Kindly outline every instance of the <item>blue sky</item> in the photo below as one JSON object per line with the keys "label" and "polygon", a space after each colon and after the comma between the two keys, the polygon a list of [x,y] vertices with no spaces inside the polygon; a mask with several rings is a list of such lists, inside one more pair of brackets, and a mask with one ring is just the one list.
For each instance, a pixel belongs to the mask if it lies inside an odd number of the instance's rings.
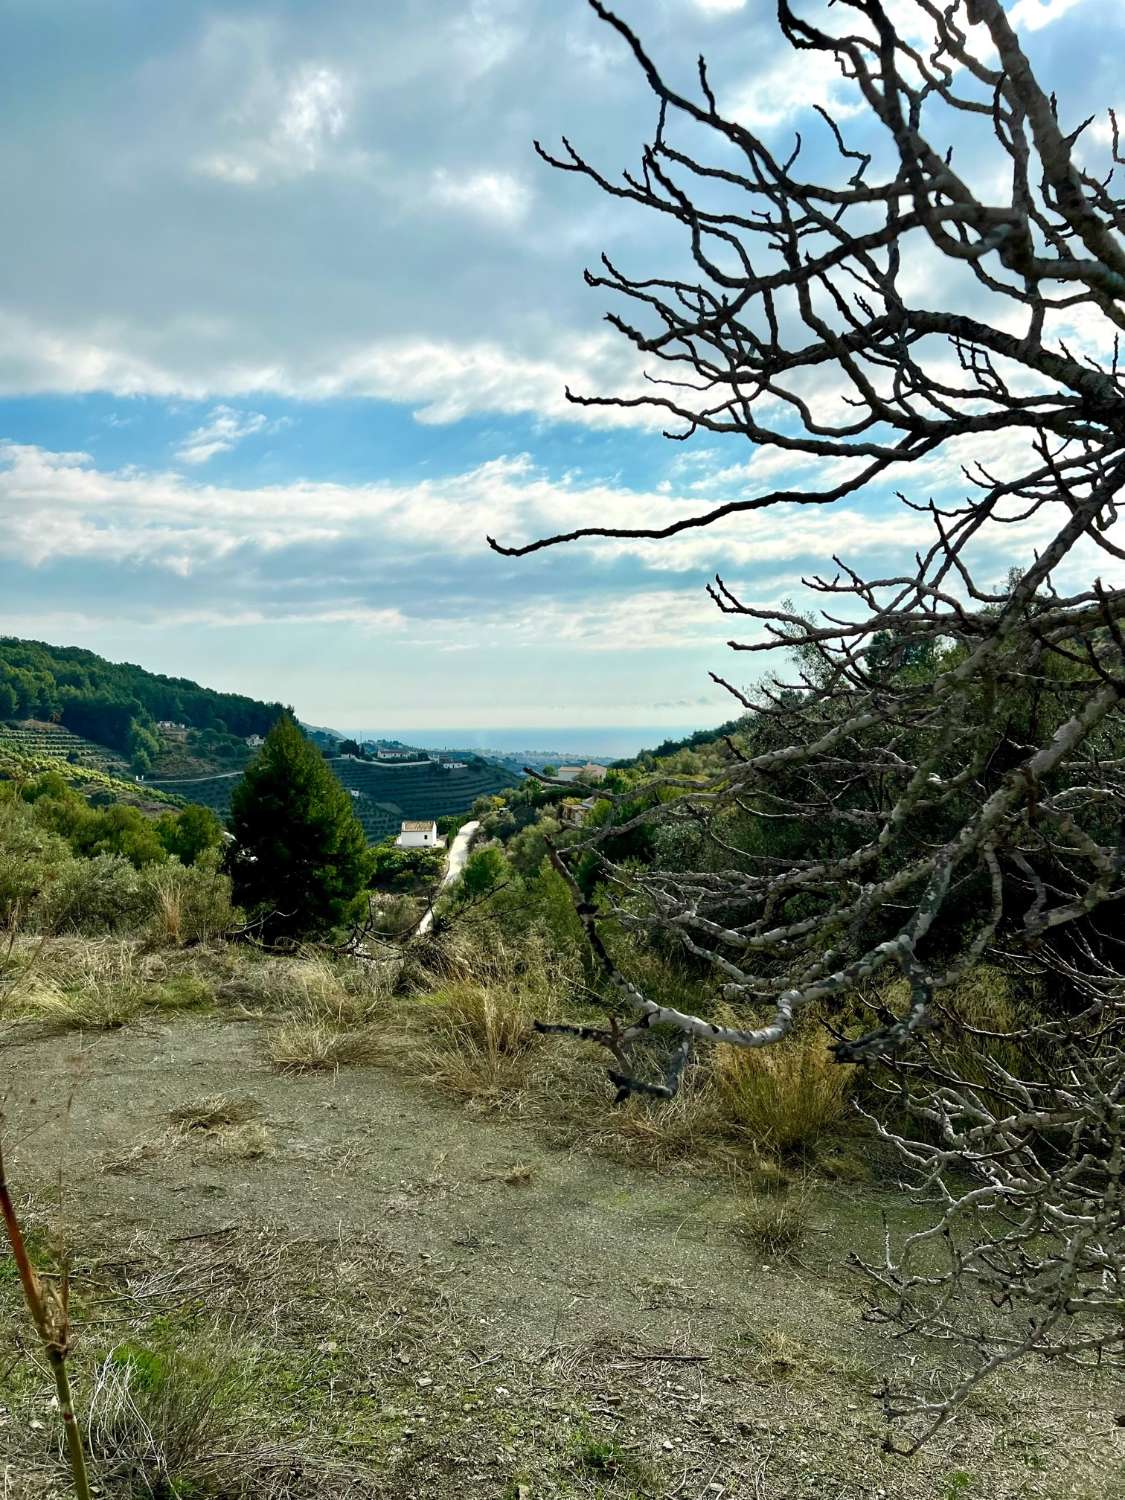
{"label": "blue sky", "polygon": [[[781,471],[737,441],[669,444],[644,417],[627,422],[567,407],[562,389],[629,390],[639,375],[580,274],[602,249],[644,274],[679,253],[661,226],[538,162],[530,143],[565,133],[611,172],[635,162],[653,115],[632,61],[581,0],[236,0],[156,6],[149,0],[0,0],[0,157],[7,211],[0,251],[0,630],[70,644],[295,705],[312,722],[353,726],[707,724],[729,716],[730,702],[706,677],[711,666],[743,682],[750,668],[725,651],[727,630],[702,591],[717,568],[757,601],[778,602],[842,547],[891,565],[918,544],[915,524],[883,493],[834,513],[764,516],[666,548],[629,544],[563,549],[512,562],[487,551],[486,531],[513,541],[608,515],[633,525],[782,479],[803,482],[808,470]],[[622,8],[674,74],[705,50],[724,104],[778,142],[815,124],[811,104],[829,100],[863,137],[843,85],[787,51],[765,0],[622,0]],[[1012,9],[1063,109],[1125,104],[1120,82],[1125,26],[1120,0],[1021,0]]]}

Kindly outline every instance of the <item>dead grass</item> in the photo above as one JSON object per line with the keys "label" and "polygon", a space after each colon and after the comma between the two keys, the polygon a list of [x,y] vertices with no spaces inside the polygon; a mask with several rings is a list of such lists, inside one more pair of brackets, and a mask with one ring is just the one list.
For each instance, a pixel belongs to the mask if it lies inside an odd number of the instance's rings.
{"label": "dead grass", "polygon": [[256,1016],[268,1017],[279,1014],[332,1025],[340,1029],[361,1027],[385,1015],[401,971],[401,962],[396,957],[377,964],[313,954],[286,958],[246,958],[222,985],[221,998],[234,1001],[244,1010]]}
{"label": "dead grass", "polygon": [[209,971],[216,967],[215,957],[204,948],[180,955],[156,951],[130,939],[69,936],[16,944],[9,956],[5,1010],[14,1018],[36,1022],[51,1030],[111,1030],[124,1026],[147,1010],[195,1010],[207,1008],[214,1001],[214,987]]}
{"label": "dead grass", "polygon": [[807,1185],[801,1184],[785,1191],[751,1198],[744,1204],[740,1218],[740,1227],[743,1233],[762,1256],[774,1261],[787,1259],[793,1255],[805,1240],[811,1224],[811,1196]]}
{"label": "dead grass", "polygon": [[169,1111],[169,1119],[184,1132],[197,1131],[209,1131],[242,1124],[252,1119],[259,1111],[259,1105],[255,1099],[224,1094],[213,1094],[177,1107]]}
{"label": "dead grass", "polygon": [[752,1142],[757,1149],[785,1155],[809,1149],[827,1131],[839,1124],[846,1113],[854,1068],[836,1063],[829,1052],[826,1035],[818,1026],[810,1025],[772,1047],[747,1049],[720,1044],[714,1050],[712,1066],[719,1111],[728,1130]]}
{"label": "dead grass", "polygon": [[442,1090],[461,1098],[496,1098],[525,1088],[529,1079],[531,1054],[538,1039],[533,1026],[535,1011],[528,994],[455,980],[430,997],[421,1014],[432,1041],[422,1049],[421,1062]]}
{"label": "dead grass", "polygon": [[268,1040],[268,1051],[271,1062],[278,1070],[292,1073],[322,1071],[333,1071],[339,1067],[371,1064],[380,1057],[379,1037],[373,1028],[343,1029],[331,1021],[301,1017],[285,1022],[272,1031]]}

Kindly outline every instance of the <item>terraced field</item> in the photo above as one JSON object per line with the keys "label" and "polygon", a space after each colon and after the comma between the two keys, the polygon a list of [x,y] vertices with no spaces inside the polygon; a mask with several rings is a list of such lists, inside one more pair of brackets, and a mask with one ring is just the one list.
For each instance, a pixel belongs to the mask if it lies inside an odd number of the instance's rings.
{"label": "terraced field", "polygon": [[107,747],[77,735],[59,725],[30,721],[17,723],[0,723],[0,749],[8,749],[30,758],[46,757],[55,758],[114,776],[128,777],[130,773],[125,759]]}
{"label": "terraced field", "polygon": [[401,818],[416,819],[455,815],[468,810],[476,798],[497,793],[512,786],[515,778],[504,768],[487,762],[469,763],[461,770],[446,769],[437,762],[426,762],[422,764],[384,765],[356,760],[348,756],[329,759],[329,763],[345,788],[360,793],[363,800],[369,799],[401,811]]}
{"label": "terraced field", "polygon": [[138,784],[131,776],[117,776],[107,773],[88,761],[73,762],[59,756],[18,748],[15,742],[0,735],[0,780],[31,778],[47,772],[54,772],[72,787],[86,796],[121,802],[152,809],[182,805],[183,799],[171,792],[158,789],[147,783]]}
{"label": "terraced field", "polygon": [[[356,812],[370,842],[378,842],[397,831],[402,820],[441,817],[466,812],[477,797],[498,793],[514,784],[510,772],[492,763],[470,763],[462,770],[447,770],[435,761],[419,765],[385,766],[344,757],[329,757],[329,765],[352,796]],[[209,807],[225,820],[229,815],[231,794],[240,777],[236,772],[202,779],[184,780],[149,779],[143,784]]]}

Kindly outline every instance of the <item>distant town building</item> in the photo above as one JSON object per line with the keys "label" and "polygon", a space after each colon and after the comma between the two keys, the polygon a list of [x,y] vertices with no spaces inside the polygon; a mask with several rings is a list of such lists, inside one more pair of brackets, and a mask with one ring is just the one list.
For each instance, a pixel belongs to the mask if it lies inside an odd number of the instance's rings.
{"label": "distant town building", "polygon": [[401,823],[401,830],[395,842],[397,847],[406,848],[437,847],[438,843],[437,825],[435,821],[419,820],[406,820]]}
{"label": "distant town building", "polygon": [[571,782],[581,779],[599,783],[604,780],[607,773],[607,768],[592,762],[588,762],[582,766],[559,766],[554,779]]}
{"label": "distant town building", "polygon": [[162,720],[157,723],[157,728],[166,739],[173,740],[185,740],[188,733],[188,725],[174,721]]}
{"label": "distant town building", "polygon": [[462,770],[467,769],[467,763],[461,760],[443,759],[439,763],[445,768],[451,770]]}
{"label": "distant town building", "polygon": [[383,761],[409,761],[425,758],[418,752],[407,749],[381,748],[376,749],[376,759]]}
{"label": "distant town building", "polygon": [[264,738],[257,734],[252,734],[247,736],[245,742],[248,748],[253,749],[259,749],[264,743]]}

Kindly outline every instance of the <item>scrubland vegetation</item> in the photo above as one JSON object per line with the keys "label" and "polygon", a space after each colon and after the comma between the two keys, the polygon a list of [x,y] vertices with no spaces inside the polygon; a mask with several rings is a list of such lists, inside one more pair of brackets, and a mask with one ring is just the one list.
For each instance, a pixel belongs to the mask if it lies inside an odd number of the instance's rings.
{"label": "scrubland vegetation", "polygon": [[[702,61],[692,95],[670,85],[627,23],[592,0],[655,94],[657,126],[639,172],[617,184],[567,140],[548,161],[687,231],[687,269],[671,279],[603,263],[587,280],[616,298],[611,324],[671,373],[655,395],[574,397],[588,406],[653,407],[668,430],[732,432],[782,452],[780,487],[653,527],[593,526],[492,547],[509,558],[591,536],[662,541],[748,509],[832,502],[943,458],[971,489],[964,501],[901,497],[934,531],[902,575],[864,577],[852,563],[807,581],[823,611],[747,603],[719,576],[709,590],[720,611],[753,622],[735,649],[782,657],[751,692],[717,677],[744,711],[716,737],[696,735],[576,787],[541,776],[475,805],[481,839],[457,882],[437,893],[429,860],[370,850],[348,793],[288,713],[32,643],[6,642],[0,713],[36,714],[101,738],[141,768],[155,756],[154,715],[177,713],[220,745],[254,725],[270,732],[232,797],[229,838],[209,812],[92,805],[64,774],[18,766],[0,789],[0,996],[8,1157],[0,1193],[11,1256],[0,1262],[0,1318],[12,1334],[0,1433],[6,1498],[95,1493],[119,1500],[325,1495],[696,1496],[1086,1500],[1120,1494],[1125,1295],[1125,1001],[1120,924],[1125,753],[1125,588],[1075,582],[1078,561],[1121,562],[1112,533],[1125,472],[1125,403],[1116,350],[1125,275],[1116,116],[1099,176],[1074,151],[1089,123],[1063,129],[998,0],[913,7],[931,40],[922,51],[877,0],[855,0],[836,34],[778,8],[787,39],[854,82],[887,151],[879,163],[821,109],[839,171],[825,186],[722,112]],[[936,311],[899,285],[913,237],[978,286]],[[984,204],[929,128],[956,119],[1002,167]],[[847,395],[823,406],[805,394],[827,369]],[[996,533],[1022,540],[995,586]],[[1098,331],[1072,353],[1071,308]],[[994,474],[987,444],[1011,441]]]}
{"label": "scrubland vegetation", "polygon": [[[835,1062],[820,1018],[771,1049],[701,1048],[669,1100],[635,1095],[615,1105],[599,1044],[539,1026],[600,1027],[608,998],[568,886],[547,852],[584,838],[555,817],[568,790],[534,782],[478,805],[482,839],[425,939],[363,919],[355,900],[385,912],[420,876],[388,852],[353,877],[377,884],[339,906],[311,907],[308,934],[269,930],[253,901],[241,909],[210,817],[193,808],[145,820],[134,810],[93,808],[50,773],[0,787],[0,880],[5,938],[0,993],[4,1057],[57,1075],[8,1100],[11,1174],[35,1261],[50,1287],[66,1266],[76,1417],[101,1494],[211,1500],[221,1497],[443,1493],[652,1496],[673,1488],[681,1471],[726,1475],[748,1495],[774,1471],[780,1496],[839,1483],[839,1494],[1091,1495],[1109,1450],[1108,1415],[1094,1426],[1089,1459],[1064,1478],[1048,1408],[1057,1388],[1033,1371],[1037,1437],[1017,1455],[1004,1435],[1009,1386],[964,1417],[984,1455],[962,1461],[955,1440],[901,1472],[880,1456],[879,1372],[900,1359],[892,1344],[860,1331],[861,1285],[841,1265],[845,1247],[874,1245],[883,1214],[901,1234],[919,1222],[899,1186],[900,1168],[862,1112],[895,1113],[864,1070]],[[464,1139],[466,1194],[501,1192],[540,1207],[527,1277],[570,1231],[555,1173],[574,1174],[597,1187],[608,1259],[574,1266],[609,1299],[609,1342],[589,1323],[548,1345],[546,1378],[530,1341],[536,1304],[485,1275],[488,1305],[437,1280],[444,1227],[434,1219],[416,1251],[352,1224],[328,1245],[322,1211],[290,1174],[310,1149],[316,1176],[347,1184],[372,1148],[354,1086],[419,1113],[438,1140]],[[659,1335],[622,1304],[611,1248],[625,1203],[640,1219],[704,1215],[696,1274],[715,1278],[741,1313],[692,1315],[689,1336],[674,1311],[693,1302],[674,1257],[653,1267]],[[26,1341],[7,1400],[10,1494],[54,1494],[65,1474],[40,1369]],[[602,928],[615,962],[650,994],[729,1020],[699,964],[610,920]],[[1043,1001],[1012,975],[982,962],[948,1000],[962,1021],[998,1035],[986,1046],[1009,1058],[1012,1017]],[[111,1127],[89,1096],[114,1087],[113,1046],[131,1057],[189,1055],[196,1065],[166,1082],[138,1080],[139,1118]],[[667,1411],[682,1397],[681,1360],[707,1365],[709,1426],[666,1448]],[[630,822],[649,771],[643,763],[613,770],[592,820]],[[769,1289],[798,1276],[824,1304],[820,1332],[769,1307]],[[448,1193],[443,1147],[425,1133],[425,1177],[409,1171],[403,1213]],[[458,1306],[507,1332],[509,1347],[482,1390],[479,1361],[494,1358],[458,1325]],[[331,1145],[301,1146],[314,1087],[348,1111]],[[134,1238],[94,1210],[102,1182],[147,1202]],[[615,857],[637,863],[670,856],[670,835],[644,829],[623,836]],[[688,784],[726,753],[708,742],[661,757]],[[183,1196],[202,1175],[235,1195],[221,1215]],[[262,770],[271,841],[304,814],[277,818],[276,786]],[[0,1266],[4,1326],[21,1327],[16,1284]],[[892,987],[854,996],[855,1011],[899,1000]],[[583,875],[593,900],[605,900],[593,861]],[[856,1466],[875,1464],[880,1480],[860,1487]],[[832,1442],[808,1442],[813,1412]],[[481,1228],[464,1231],[475,1268]],[[249,839],[257,815],[248,801],[242,838]]]}

